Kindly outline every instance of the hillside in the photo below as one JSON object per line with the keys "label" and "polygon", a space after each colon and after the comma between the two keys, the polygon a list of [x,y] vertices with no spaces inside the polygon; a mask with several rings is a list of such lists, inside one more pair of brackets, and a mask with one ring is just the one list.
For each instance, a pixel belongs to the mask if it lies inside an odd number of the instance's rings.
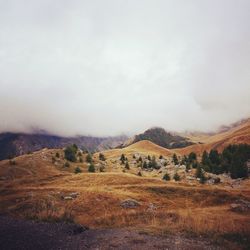
{"label": "hillside", "polygon": [[9,157],[17,156],[42,149],[43,148],[61,148],[71,144],[76,144],[82,149],[92,151],[102,150],[112,148],[124,142],[127,138],[126,136],[104,137],[79,136],[73,137],[62,137],[53,135],[45,134],[35,134],[13,133],[2,133],[0,136],[0,160],[5,159]]}
{"label": "hillside", "polygon": [[[249,212],[240,213],[232,211],[231,206],[241,200],[247,203],[250,199],[249,192],[250,185],[249,180],[242,181],[240,185],[224,182],[217,185],[206,184],[202,185],[195,180],[187,182],[183,181],[177,182],[173,180],[167,182],[162,180],[165,169],[152,171],[143,171],[142,177],[137,175],[138,165],[131,162],[135,160],[140,156],[151,154],[159,155],[161,152],[164,156],[164,160],[170,160],[168,156],[171,152],[148,141],[141,141],[123,149],[108,150],[103,152],[107,160],[99,161],[97,152],[93,157],[93,161],[96,167],[96,173],[88,173],[88,164],[85,160],[87,154],[82,154],[83,162],[70,163],[69,167],[64,166],[65,161],[62,149],[44,149],[31,154],[19,156],[11,160],[0,161],[0,213],[30,220],[56,222],[73,222],[90,227],[90,230],[97,229],[101,230],[108,229],[128,229],[132,232],[138,231],[142,234],[148,233],[162,236],[166,239],[177,236],[179,241],[191,236],[192,241],[198,238],[203,240],[202,236],[212,244],[218,244],[218,238],[223,245],[215,249],[240,249],[248,244],[247,240],[240,240],[250,234]],[[119,160],[121,153],[125,153],[130,163],[130,169],[126,170]],[[74,170],[77,165],[82,169],[82,173],[74,174]],[[175,166],[167,165],[168,172],[172,168],[176,170]],[[104,165],[104,172],[100,172],[100,165]],[[236,239],[229,235],[238,235]],[[159,237],[157,245],[162,242]],[[136,159],[132,157],[136,151]],[[55,157],[57,152],[60,157]],[[99,239],[102,234],[97,234]],[[138,240],[138,236],[134,240]]]}
{"label": "hillside", "polygon": [[180,149],[178,149],[174,150],[178,153],[183,155],[186,154],[186,155],[193,151],[197,153],[198,154],[202,154],[203,150],[209,151],[212,149],[216,149],[220,152],[227,146],[230,144],[250,144],[250,121],[249,119],[232,127],[224,132],[221,132],[207,137],[202,139],[202,144],[197,144],[193,145]]}
{"label": "hillside", "polygon": [[127,146],[140,141],[147,140],[152,142],[162,147],[170,149],[175,148],[181,148],[194,144],[190,140],[184,137],[168,132],[162,128],[155,127],[147,130],[143,133],[135,136],[126,142],[123,146]]}
{"label": "hillside", "polygon": [[130,155],[131,156],[134,154],[143,154],[147,156],[148,155],[155,155],[157,156],[162,155],[167,157],[168,156],[172,155],[172,151],[165,148],[157,145],[151,142],[151,141],[144,140],[135,143],[123,148],[119,149],[113,149],[105,151],[102,152],[109,157],[118,157],[122,154]]}

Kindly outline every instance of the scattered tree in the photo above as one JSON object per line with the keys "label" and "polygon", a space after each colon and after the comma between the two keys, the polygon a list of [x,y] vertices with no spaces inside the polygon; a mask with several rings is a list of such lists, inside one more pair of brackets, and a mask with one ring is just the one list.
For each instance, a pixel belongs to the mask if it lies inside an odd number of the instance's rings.
{"label": "scattered tree", "polygon": [[120,158],[121,164],[125,164],[125,161],[126,159],[124,154],[122,154]]}
{"label": "scattered tree", "polygon": [[143,164],[143,166],[142,166],[144,169],[148,168],[148,165],[146,161],[144,161]]}
{"label": "scattered tree", "polygon": [[177,172],[176,172],[173,178],[174,178],[175,181],[180,181],[180,177]]}
{"label": "scattered tree", "polygon": [[101,166],[100,166],[99,170],[100,172],[104,172],[105,168],[103,165]]}
{"label": "scattered tree", "polygon": [[199,178],[200,179],[200,183],[204,184],[206,180],[206,178],[204,174],[204,170],[202,169],[200,165],[198,165],[196,169],[196,175],[195,173],[196,178]]}
{"label": "scattered tree", "polygon": [[176,154],[174,152],[173,156],[173,160],[172,158],[174,164],[177,165],[179,164],[179,162]]}
{"label": "scattered tree", "polygon": [[99,156],[99,160],[104,161],[107,159],[105,157],[104,154],[100,153]]}
{"label": "scattered tree", "polygon": [[170,177],[168,173],[167,173],[163,176],[163,180],[168,181],[170,180]]}
{"label": "scattered tree", "polygon": [[125,167],[128,171],[130,169],[128,161],[126,161]]}
{"label": "scattered tree", "polygon": [[77,158],[76,160],[76,156],[77,148],[75,144],[72,145],[67,147],[66,147],[65,151],[64,149],[65,159],[72,162],[76,162]]}
{"label": "scattered tree", "polygon": [[188,157],[188,162],[191,164],[195,161],[197,160],[197,156],[196,153],[192,152],[191,152]]}
{"label": "scattered tree", "polygon": [[95,167],[92,163],[89,165],[88,172],[94,173],[95,171]]}
{"label": "scattered tree", "polygon": [[77,166],[74,171],[75,174],[81,173],[82,172],[81,168]]}
{"label": "scattered tree", "polygon": [[86,157],[86,161],[89,163],[92,163],[92,156],[89,152]]}

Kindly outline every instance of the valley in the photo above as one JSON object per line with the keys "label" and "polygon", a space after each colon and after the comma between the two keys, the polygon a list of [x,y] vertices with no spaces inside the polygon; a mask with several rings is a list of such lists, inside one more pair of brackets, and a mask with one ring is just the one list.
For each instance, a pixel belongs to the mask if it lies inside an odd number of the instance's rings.
{"label": "valley", "polygon": [[[179,161],[183,156],[183,152],[189,152],[189,147],[196,150],[197,158],[201,158],[200,147],[207,149],[215,145],[220,145],[221,141],[239,142],[242,138],[249,143],[249,124],[244,126],[222,135],[213,136],[207,143],[189,146],[182,149],[167,149],[146,140],[140,141],[123,148],[112,149],[95,153],[91,155],[77,148],[75,162],[66,161],[64,149],[44,149],[0,162],[0,214],[7,216],[28,220],[53,223],[75,223],[86,226],[92,230],[125,230],[159,237],[175,240],[175,236],[185,243],[191,236],[193,246],[204,244],[196,249],[205,249],[207,240],[213,249],[244,249],[249,246],[250,224],[250,179],[232,179],[226,174],[215,175],[210,173],[206,173],[207,181],[203,185],[196,177],[196,169],[192,168],[188,170],[185,165],[173,163],[173,154],[176,154]],[[149,164],[154,157],[158,168],[143,168],[143,162]],[[171,179],[167,182],[163,177],[167,172]],[[174,180],[175,172],[181,177],[179,181]],[[219,176],[220,182],[216,184],[212,179]],[[190,248],[189,244],[183,245],[184,249]],[[91,163],[94,167],[94,171],[90,172]],[[150,241],[150,236],[143,241]],[[122,249],[122,245],[118,245],[118,249]],[[104,249],[109,249],[110,245],[107,245]],[[121,161],[124,154],[124,163]],[[217,144],[215,138],[219,138]],[[244,137],[242,131],[246,132]]]}

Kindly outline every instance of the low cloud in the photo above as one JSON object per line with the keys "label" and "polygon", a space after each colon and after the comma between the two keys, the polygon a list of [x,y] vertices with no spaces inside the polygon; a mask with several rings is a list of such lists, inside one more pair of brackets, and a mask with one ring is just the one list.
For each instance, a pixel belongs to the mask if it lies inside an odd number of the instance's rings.
{"label": "low cloud", "polygon": [[1,114],[0,131],[16,131],[29,132],[36,128],[40,128],[56,134],[65,135],[87,134],[94,135],[113,135],[121,133],[137,133],[152,126],[161,126],[169,130],[198,130],[209,131],[221,125],[230,123],[250,115],[250,76],[249,72],[250,58],[250,2],[242,0],[200,1],[76,1],[13,1],[0,1],[0,110]]}

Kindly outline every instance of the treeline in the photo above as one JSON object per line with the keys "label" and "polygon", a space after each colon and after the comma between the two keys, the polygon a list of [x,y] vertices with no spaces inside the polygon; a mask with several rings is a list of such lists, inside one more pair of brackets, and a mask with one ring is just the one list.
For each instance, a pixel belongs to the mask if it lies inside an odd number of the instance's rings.
{"label": "treeline", "polygon": [[[88,164],[88,172],[92,172],[90,173],[96,172],[96,166],[94,165],[94,161],[92,157],[92,154],[87,151],[85,151],[79,150],[76,144],[74,144],[67,146],[64,150],[64,159],[67,160],[64,165],[64,167],[70,168],[70,164],[69,162],[75,163],[80,162],[78,163],[82,163],[84,162],[83,153],[87,154],[85,160]],[[106,161],[104,154],[100,153],[99,154],[99,160],[102,161]],[[77,166],[74,171],[76,174],[82,172],[82,169],[78,166]],[[102,166],[98,168],[100,172],[104,172],[104,167]],[[56,153],[56,157],[58,158],[60,157],[59,153]],[[54,162],[56,158],[54,157],[52,158],[53,162]]]}
{"label": "treeline", "polygon": [[[229,145],[220,153],[216,150],[211,150],[210,152],[204,151],[202,155],[201,161],[198,161],[195,153],[191,152],[188,156],[184,156],[180,163],[186,165],[188,170],[190,167],[203,169],[204,171],[216,174],[230,173],[231,178],[241,178],[248,177],[248,172],[247,161],[250,160],[250,145],[244,144],[237,145]],[[174,154],[173,159],[176,163],[176,157]]]}

